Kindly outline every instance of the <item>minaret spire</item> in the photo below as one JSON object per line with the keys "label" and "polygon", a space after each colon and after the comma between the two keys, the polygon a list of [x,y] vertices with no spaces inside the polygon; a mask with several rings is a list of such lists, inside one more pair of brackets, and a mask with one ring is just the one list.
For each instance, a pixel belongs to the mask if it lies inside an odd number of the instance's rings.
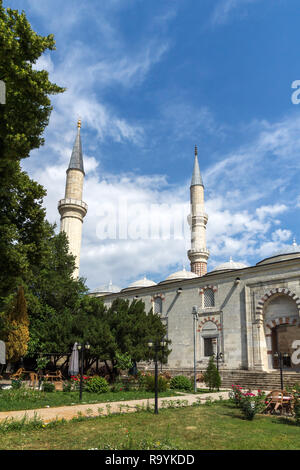
{"label": "minaret spire", "polygon": [[68,169],[76,169],[81,171],[84,173],[83,159],[82,152],[82,148],[80,132],[81,126],[81,120],[79,119],[77,123],[77,135],[75,140],[69,165]]}
{"label": "minaret spire", "polygon": [[195,148],[195,155],[194,166],[190,189],[191,213],[190,219],[191,235],[191,249],[187,252],[191,263],[191,271],[200,276],[201,276],[207,273],[207,261],[209,256],[209,252],[206,248],[206,226],[208,219],[208,217],[204,210],[204,187],[198,160],[198,150],[196,145]]}
{"label": "minaret spire", "polygon": [[191,182],[191,186],[196,185],[201,185],[204,187],[200,170],[198,159],[198,153],[197,146],[195,146],[195,156],[193,173]]}
{"label": "minaret spire", "polygon": [[67,171],[65,194],[65,198],[59,201],[58,205],[58,209],[61,216],[61,222],[60,231],[64,231],[67,235],[69,243],[69,252],[75,256],[75,261],[76,265],[74,273],[74,277],[78,277],[79,273],[80,257],[83,217],[84,218],[87,212],[87,205],[82,199],[83,184],[85,173],[84,174],[82,148],[80,132],[81,124],[81,120],[78,120],[77,125],[77,133],[71,156],[69,165]]}

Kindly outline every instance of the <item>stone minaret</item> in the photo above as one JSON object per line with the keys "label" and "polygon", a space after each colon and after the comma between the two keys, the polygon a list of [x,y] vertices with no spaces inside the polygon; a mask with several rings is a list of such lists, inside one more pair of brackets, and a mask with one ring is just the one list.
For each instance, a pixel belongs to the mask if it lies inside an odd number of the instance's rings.
{"label": "stone minaret", "polygon": [[80,256],[83,218],[84,218],[87,212],[87,204],[82,201],[82,196],[84,176],[85,176],[83,164],[82,149],[80,133],[81,121],[79,120],[77,125],[78,129],[67,173],[66,181],[65,198],[59,201],[58,206],[58,210],[61,216],[61,222],[60,231],[64,231],[67,235],[69,242],[69,252],[74,255],[76,259],[76,267],[74,271],[74,277],[77,278],[79,274]]}
{"label": "stone minaret", "polygon": [[208,216],[204,211],[204,187],[199,166],[197,152],[197,147],[195,147],[195,158],[193,174],[190,189],[191,214],[189,220],[191,231],[191,248],[188,252],[188,256],[191,263],[191,271],[200,276],[201,276],[207,273],[207,261],[209,257],[209,252],[206,248],[206,225],[208,220]]}

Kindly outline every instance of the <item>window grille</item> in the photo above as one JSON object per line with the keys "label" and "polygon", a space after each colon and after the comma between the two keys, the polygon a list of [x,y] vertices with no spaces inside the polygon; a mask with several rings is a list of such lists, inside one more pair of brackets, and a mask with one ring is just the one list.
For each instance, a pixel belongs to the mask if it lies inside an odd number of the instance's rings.
{"label": "window grille", "polygon": [[154,303],[154,313],[157,314],[161,314],[162,312],[162,299],[160,297],[156,297],[158,298],[155,298]]}
{"label": "window grille", "polygon": [[204,308],[208,307],[212,307],[216,305],[215,304],[214,291],[211,289],[206,289],[204,292]]}
{"label": "window grille", "polygon": [[214,354],[213,347],[213,338],[204,338],[204,355],[205,357],[209,357],[213,355]]}

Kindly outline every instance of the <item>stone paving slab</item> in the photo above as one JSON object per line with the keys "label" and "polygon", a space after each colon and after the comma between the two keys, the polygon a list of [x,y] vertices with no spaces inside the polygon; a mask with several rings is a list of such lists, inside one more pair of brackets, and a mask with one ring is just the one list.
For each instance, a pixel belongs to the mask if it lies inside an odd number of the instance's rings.
{"label": "stone paving slab", "polygon": [[[87,404],[80,404],[51,408],[44,408],[32,410],[8,411],[0,412],[0,421],[13,418],[19,420],[23,418],[25,414],[29,420],[37,416],[45,423],[58,419],[62,419],[69,420],[81,413],[86,416],[89,414],[93,416],[99,415],[99,407],[101,410],[101,415],[106,415],[109,413],[120,412],[120,405],[123,405],[124,409],[121,412],[132,412],[136,411],[136,405],[147,408],[147,404],[154,405],[154,398],[152,399],[143,399],[126,401],[110,402]],[[220,391],[218,392],[198,394],[183,394],[177,397],[166,397],[158,398],[158,406],[160,407],[163,401],[187,400],[189,405],[192,405],[199,397],[203,402],[209,397],[214,400],[218,400],[220,396],[223,399],[229,399],[229,391]],[[124,406],[128,405],[130,408],[126,410]],[[109,410],[107,409],[107,405],[109,405]]]}

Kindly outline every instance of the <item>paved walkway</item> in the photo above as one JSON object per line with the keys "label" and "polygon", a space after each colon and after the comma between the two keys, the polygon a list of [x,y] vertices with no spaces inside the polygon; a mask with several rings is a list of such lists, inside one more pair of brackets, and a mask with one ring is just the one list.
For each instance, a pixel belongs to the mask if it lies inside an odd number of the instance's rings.
{"label": "paved walkway", "polygon": [[[83,404],[50,408],[45,408],[33,410],[12,411],[0,412],[0,421],[11,418],[19,420],[26,414],[28,419],[33,418],[36,414],[45,423],[58,419],[63,419],[68,420],[78,416],[78,413],[82,413],[83,415],[98,416],[100,408],[102,410],[100,414],[104,415],[115,412],[120,412],[120,406],[123,406],[122,412],[132,412],[136,411],[136,405],[147,408],[147,404],[154,405],[154,398],[146,399],[113,402],[107,403],[87,404]],[[197,394],[182,394],[176,397],[164,397],[158,399],[158,406],[160,407],[163,401],[174,401],[178,399],[183,400],[187,400],[190,406],[200,398],[204,402],[209,396],[213,400],[218,400],[220,396],[224,399],[228,399],[228,391],[218,391],[220,392]]]}

